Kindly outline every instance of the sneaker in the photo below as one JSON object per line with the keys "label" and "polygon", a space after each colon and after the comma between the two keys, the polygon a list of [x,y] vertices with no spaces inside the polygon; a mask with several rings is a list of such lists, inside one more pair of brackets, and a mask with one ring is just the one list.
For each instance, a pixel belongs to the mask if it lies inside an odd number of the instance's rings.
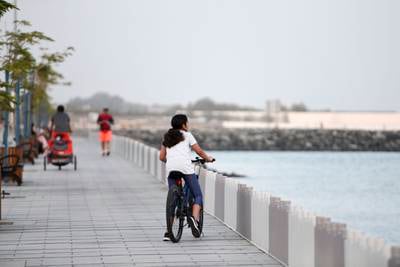
{"label": "sneaker", "polygon": [[168,232],[165,232],[163,239],[163,241],[170,241],[171,240]]}
{"label": "sneaker", "polygon": [[106,155],[109,156],[110,156],[110,151],[108,151]]}
{"label": "sneaker", "polygon": [[192,235],[197,238],[199,238],[201,235],[200,230],[198,224],[198,223],[193,216],[190,216],[188,222],[188,223],[190,226],[192,231]]}

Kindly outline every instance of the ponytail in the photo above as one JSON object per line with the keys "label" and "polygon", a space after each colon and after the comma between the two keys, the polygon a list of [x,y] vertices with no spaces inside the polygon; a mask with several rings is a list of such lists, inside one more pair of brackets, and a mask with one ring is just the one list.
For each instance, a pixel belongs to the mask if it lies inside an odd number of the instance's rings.
{"label": "ponytail", "polygon": [[184,137],[182,133],[179,129],[174,129],[172,128],[167,131],[164,136],[163,145],[168,148],[170,148],[174,146],[184,140]]}

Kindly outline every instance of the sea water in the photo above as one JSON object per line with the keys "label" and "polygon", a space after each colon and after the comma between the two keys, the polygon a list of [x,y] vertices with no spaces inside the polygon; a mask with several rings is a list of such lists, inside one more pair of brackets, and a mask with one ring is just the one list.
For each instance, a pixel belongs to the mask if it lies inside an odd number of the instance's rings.
{"label": "sea water", "polygon": [[275,196],[280,197],[319,215],[329,217],[335,221],[345,223],[350,227],[364,232],[371,236],[383,237],[388,242],[394,244],[400,244],[400,153],[362,152],[236,152],[212,151],[208,153],[218,160],[209,166],[220,171],[237,173],[246,175],[246,177],[237,179],[259,191],[266,191]]}

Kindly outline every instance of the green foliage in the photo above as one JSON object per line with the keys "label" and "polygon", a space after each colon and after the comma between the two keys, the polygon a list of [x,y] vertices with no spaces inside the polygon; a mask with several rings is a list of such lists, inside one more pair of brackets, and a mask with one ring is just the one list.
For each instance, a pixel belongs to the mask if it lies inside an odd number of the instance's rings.
{"label": "green foliage", "polygon": [[[39,107],[40,103],[47,103],[50,107],[50,99],[48,93],[49,86],[52,85],[60,84],[64,78],[62,74],[55,70],[55,65],[64,62],[67,57],[72,55],[73,51],[74,51],[73,47],[68,47],[65,51],[61,52],[51,53],[45,53],[41,56],[41,60],[35,67],[34,71],[35,79],[35,83],[30,88],[33,94],[33,98],[32,100],[34,109]],[[69,85],[69,83],[62,83],[64,85]]]}
{"label": "green foliage", "polygon": [[244,111],[253,110],[255,109],[250,107],[245,107],[234,104],[228,103],[218,103],[214,102],[211,98],[207,97],[198,100],[194,103],[190,103],[187,108],[189,111],[198,110],[206,111],[213,110],[223,111],[226,110],[240,110]]}
{"label": "green foliage", "polygon": [[53,84],[51,85],[59,84],[64,79],[63,75],[56,71],[54,67],[54,65],[64,62],[67,57],[72,55],[74,49],[73,47],[69,47],[63,52],[58,52],[49,54],[47,53],[43,54],[41,58],[41,62],[37,65],[36,69],[39,80],[44,81],[48,84]]}
{"label": "green foliage", "polygon": [[12,9],[19,9],[16,6],[10,3],[3,0],[0,0],[0,17],[1,17],[7,12]]}
{"label": "green foliage", "polygon": [[[49,53],[45,52],[38,61],[31,52],[31,49],[45,41],[51,42],[55,40],[38,31],[26,31],[20,30],[32,25],[27,21],[16,21],[17,29],[15,32],[6,31],[0,38],[0,71],[8,71],[10,74],[10,80],[7,84],[0,79],[0,110],[12,110],[15,100],[11,94],[7,92],[6,88],[14,88],[18,80],[22,83],[22,87],[31,91],[33,96],[32,101],[32,108],[35,109],[40,106],[46,106],[51,107],[48,91],[50,85],[61,84],[64,76],[55,69],[56,65],[63,62],[68,56],[72,55],[74,48],[68,47],[64,52]],[[5,2],[0,0],[0,7],[6,7]],[[65,86],[69,83],[63,83]]]}
{"label": "green foliage", "polygon": [[299,102],[301,103],[296,103],[292,104],[291,109],[291,111],[298,112],[304,112],[308,111],[307,106],[303,103]]}
{"label": "green foliage", "polygon": [[[4,49],[4,47],[7,51],[1,59],[2,65],[1,63],[0,70],[9,71],[11,80],[10,83],[14,87],[18,79],[19,80],[23,80],[27,78],[29,73],[35,68],[36,61],[30,50],[34,46],[38,44],[43,41],[54,41],[49,37],[38,31],[22,31],[18,29],[17,31],[13,32],[9,31],[5,32],[4,36],[0,42],[0,46]],[[17,26],[30,26],[30,23],[26,21],[17,21]]]}
{"label": "green foliage", "polygon": [[0,110],[3,111],[12,111],[13,109],[12,103],[13,104],[15,104],[15,98],[7,92],[5,91],[0,91]]}
{"label": "green foliage", "polygon": [[[15,88],[17,80],[21,80],[23,84],[27,83],[26,79],[31,71],[35,68],[36,61],[30,51],[31,47],[38,44],[42,41],[52,41],[52,39],[44,35],[43,33],[35,31],[29,32],[18,30],[15,32],[6,32],[1,36],[0,43],[0,50],[1,54],[0,61],[0,71],[7,71],[11,74],[9,84],[0,81],[0,110],[12,110],[13,103],[15,102],[11,94],[7,92],[6,88]],[[25,21],[18,21],[15,23],[19,26],[30,26],[30,23]]]}

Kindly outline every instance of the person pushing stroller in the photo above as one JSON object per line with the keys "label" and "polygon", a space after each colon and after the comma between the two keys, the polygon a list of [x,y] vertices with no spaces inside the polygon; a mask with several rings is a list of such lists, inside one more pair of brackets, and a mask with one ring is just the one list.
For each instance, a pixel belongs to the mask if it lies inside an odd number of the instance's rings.
{"label": "person pushing stroller", "polygon": [[70,125],[70,119],[69,115],[65,112],[65,109],[63,105],[59,105],[57,108],[57,112],[55,113],[51,119],[50,132],[51,130],[51,140],[49,141],[53,142],[58,137],[64,140],[69,144],[71,152],[72,152],[72,141],[70,135],[72,131]]}
{"label": "person pushing stroller", "polygon": [[74,170],[77,170],[77,158],[73,151],[73,147],[72,140],[70,134],[71,134],[70,119],[68,115],[64,110],[64,106],[61,105],[57,107],[57,111],[51,119],[50,132],[51,130],[50,139],[48,143],[49,147],[44,159],[44,170],[46,170],[48,163],[57,166],[60,171],[62,167],[71,163],[74,165]]}

